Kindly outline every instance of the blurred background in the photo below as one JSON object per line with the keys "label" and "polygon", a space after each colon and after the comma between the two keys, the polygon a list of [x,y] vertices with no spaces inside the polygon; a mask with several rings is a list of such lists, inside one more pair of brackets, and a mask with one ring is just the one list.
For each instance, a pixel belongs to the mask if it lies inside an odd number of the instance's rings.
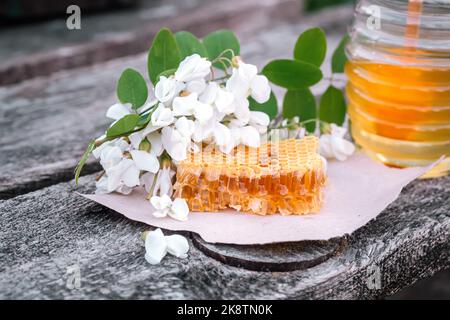
{"label": "blurred background", "polygon": [[[164,0],[0,0],[0,88],[5,92],[19,84],[30,79],[48,76],[59,72],[92,66],[119,59],[117,63],[106,67],[118,69],[117,74],[128,64],[135,64],[141,69],[145,60],[143,56],[149,47],[153,36],[163,26],[171,28],[175,31],[188,30],[200,37],[215,29],[232,28],[241,39],[243,56],[261,67],[269,59],[290,55],[297,36],[305,29],[312,26],[320,26],[328,33],[330,53],[347,29],[352,17],[353,0]],[[450,271],[443,271],[431,278],[423,280],[396,294],[390,299],[450,299]],[[70,28],[68,19],[75,11],[66,12],[69,5],[77,5],[80,9],[80,28]],[[113,93],[116,75],[114,72],[108,82],[104,84],[104,92]]]}

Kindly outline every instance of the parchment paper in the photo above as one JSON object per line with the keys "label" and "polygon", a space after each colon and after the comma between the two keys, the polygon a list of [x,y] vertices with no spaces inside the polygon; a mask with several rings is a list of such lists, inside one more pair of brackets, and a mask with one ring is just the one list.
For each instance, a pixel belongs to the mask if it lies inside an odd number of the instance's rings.
{"label": "parchment paper", "polygon": [[211,243],[246,244],[260,244],[307,240],[325,240],[351,233],[373,219],[398,197],[403,187],[413,180],[425,173],[431,167],[400,169],[389,168],[370,159],[364,155],[359,153],[343,162],[333,161],[328,161],[328,175],[329,179],[325,191],[325,204],[319,213],[301,216],[283,216],[279,215],[261,216],[240,213],[230,209],[225,211],[214,213],[201,213],[191,212],[187,222],[181,222],[168,218],[155,218],[152,214],[153,208],[141,190],[134,191],[131,195],[125,196],[117,194],[97,195],[82,195],[87,198],[97,202],[122,214],[130,219],[142,222],[152,226],[172,230],[182,230],[196,232],[206,241]]}

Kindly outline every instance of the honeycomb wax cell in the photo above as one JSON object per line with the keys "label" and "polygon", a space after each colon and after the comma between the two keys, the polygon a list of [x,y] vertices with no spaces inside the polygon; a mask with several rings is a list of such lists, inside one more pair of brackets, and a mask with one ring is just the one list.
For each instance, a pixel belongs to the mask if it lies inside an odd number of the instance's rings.
{"label": "honeycomb wax cell", "polygon": [[213,148],[208,148],[196,153],[190,153],[186,159],[178,164],[177,171],[177,180],[175,186],[175,196],[186,199],[191,211],[207,211],[214,212],[228,208],[233,208],[240,211],[262,215],[279,213],[283,215],[302,214],[319,211],[323,201],[322,191],[326,180],[325,164],[317,152],[318,144],[317,137],[309,136],[299,140],[293,139],[263,144],[258,148],[252,148],[241,146],[235,148],[231,154],[225,154]]}

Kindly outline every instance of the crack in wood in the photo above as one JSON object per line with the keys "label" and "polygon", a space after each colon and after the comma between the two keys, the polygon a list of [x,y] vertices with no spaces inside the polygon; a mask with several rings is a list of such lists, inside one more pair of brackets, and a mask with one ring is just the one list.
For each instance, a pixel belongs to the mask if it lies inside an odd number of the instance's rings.
{"label": "crack in wood", "polygon": [[343,252],[347,244],[347,237],[338,238],[327,241],[306,241],[286,243],[281,243],[261,245],[247,245],[212,244],[204,241],[199,235],[192,233],[191,238],[194,246],[208,256],[228,265],[253,271],[270,272],[286,272],[298,270],[303,270],[314,267]]}

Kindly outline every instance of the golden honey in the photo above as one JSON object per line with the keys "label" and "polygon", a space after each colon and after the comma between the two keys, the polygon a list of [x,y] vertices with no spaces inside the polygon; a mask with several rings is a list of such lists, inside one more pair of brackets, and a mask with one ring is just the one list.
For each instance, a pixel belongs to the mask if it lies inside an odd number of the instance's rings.
{"label": "golden honey", "polygon": [[209,211],[214,212],[228,208],[233,208],[239,211],[262,215],[279,213],[283,215],[297,215],[320,211],[323,200],[323,189],[326,179],[326,169],[321,157],[317,154],[318,140],[313,136],[309,136],[299,140],[292,139],[262,144],[260,148],[252,148],[241,146],[235,148],[231,154],[227,155],[215,149],[204,149],[200,152],[189,154],[187,159],[179,163],[177,167],[177,177],[175,187],[175,196],[186,199],[191,211]]}
{"label": "golden honey", "polygon": [[351,122],[351,130],[353,138],[371,156],[387,164],[400,167],[429,165],[444,155],[444,161],[430,172],[427,176],[440,176],[448,173],[450,168],[450,48],[448,41],[450,34],[450,4],[439,7],[428,1],[411,0],[409,1],[387,1],[378,11],[381,22],[379,30],[368,30],[362,13],[367,11],[373,1],[360,1],[357,7],[357,12],[352,34],[352,40],[347,49],[350,58],[345,70],[349,82],[346,89],[348,100],[348,111]]}

